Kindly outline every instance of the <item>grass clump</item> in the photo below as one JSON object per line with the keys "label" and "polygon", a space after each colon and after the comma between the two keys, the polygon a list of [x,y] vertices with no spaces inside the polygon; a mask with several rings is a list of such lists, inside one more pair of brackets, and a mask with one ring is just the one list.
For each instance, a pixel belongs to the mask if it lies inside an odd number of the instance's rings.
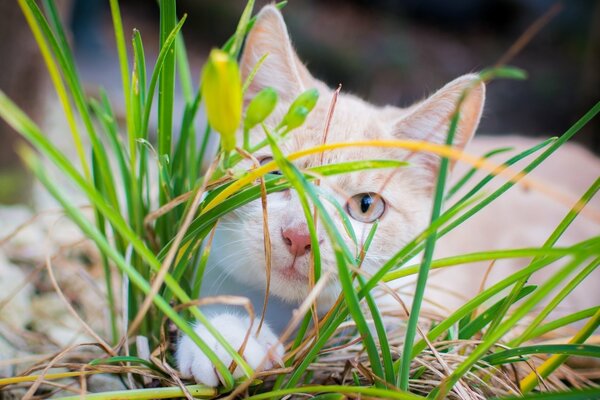
{"label": "grass clump", "polygon": [[[277,93],[267,90],[259,93],[242,116],[242,93],[249,82],[241,82],[236,61],[245,35],[252,26],[253,1],[248,2],[234,35],[222,48],[211,52],[198,86],[192,78],[181,29],[187,17],[178,20],[174,1],[160,0],[160,51],[153,69],[149,70],[140,31],[134,30],[131,44],[126,43],[117,0],[110,0],[125,102],[125,127],[119,126],[106,94],[91,98],[85,93],[53,0],[43,0],[43,10],[34,0],[18,0],[40,48],[66,118],[78,160],[77,168],[10,99],[0,92],[0,115],[38,151],[20,150],[26,164],[88,238],[96,244],[104,267],[110,331],[102,333],[113,350],[90,362],[66,364],[70,372],[49,374],[47,364],[40,373],[0,379],[0,387],[33,382],[36,387],[57,379],[103,373],[130,377],[136,388],[126,392],[87,394],[87,398],[164,398],[188,396],[208,398],[242,393],[253,399],[274,398],[301,393],[319,394],[320,398],[358,397],[407,399],[436,398],[536,397],[541,389],[559,391],[553,399],[600,395],[592,382],[563,364],[569,356],[600,357],[599,346],[584,344],[600,324],[599,307],[578,311],[549,323],[544,319],[600,262],[600,236],[568,247],[557,247],[555,243],[600,188],[600,180],[596,180],[541,247],[498,250],[434,260],[435,241],[454,229],[513,187],[600,112],[599,102],[559,138],[549,139],[496,165],[486,158],[509,151],[501,148],[479,159],[452,149],[461,103],[457,103],[445,146],[409,141],[370,141],[326,144],[285,156],[278,144],[302,124],[316,103],[318,92],[309,90],[299,96],[276,128],[263,125],[265,140],[252,148],[247,140],[249,128],[261,125],[277,101]],[[295,340],[290,344],[285,368],[257,374],[193,304],[199,296],[209,241],[220,216],[269,193],[289,188],[298,192],[312,240],[315,289],[326,275],[321,269],[316,223],[323,225],[333,246],[342,293],[332,310],[318,322],[318,330],[311,329],[311,298],[307,299],[292,326],[298,328]],[[374,168],[398,168],[405,163],[386,160],[355,161],[300,170],[293,160],[328,150],[362,146],[391,147],[434,152],[442,156],[430,226],[370,276],[361,275],[360,264],[378,227],[375,223],[359,255],[351,252],[323,204],[325,196],[314,182],[320,177]],[[426,318],[420,310],[429,271],[478,261],[530,257],[529,265],[481,292],[449,316],[435,318],[418,342],[418,326]],[[192,339],[214,364],[225,384],[220,390],[182,383],[172,366],[164,328],[167,318]],[[379,307],[371,290],[385,282],[417,273],[417,289],[406,328],[396,310]],[[229,369],[190,327],[192,317],[207,327],[247,375],[236,383]],[[42,161],[53,163],[87,198],[94,211],[93,220],[83,213],[48,173]],[[490,173],[480,181],[472,184],[474,168],[455,187],[445,188],[449,163],[460,159]],[[536,345],[536,340],[571,323],[588,321],[567,343]],[[206,103],[209,122],[222,138],[218,154],[208,154],[209,125],[197,132],[196,118],[202,101]],[[232,173],[237,163],[265,146],[270,146],[274,160],[251,170]],[[561,258],[569,262],[540,287],[526,286],[529,276]],[[509,340],[505,339],[555,288],[563,287],[525,331]],[[179,135],[173,135],[174,91],[177,80],[186,100]],[[481,73],[481,80],[524,77],[521,71],[500,66]],[[148,123],[154,101],[158,103],[158,138],[151,144]],[[113,273],[125,278],[127,297],[119,304],[113,288]],[[488,183],[511,171],[510,179],[491,193],[483,194]],[[136,336],[147,337],[152,358],[127,339]],[[471,189],[446,209],[443,204],[467,184]],[[514,163],[538,153],[526,167],[516,173],[510,169]],[[406,265],[421,251],[425,253],[421,265]],[[244,143],[235,143],[235,132],[243,126]],[[395,315],[395,324],[384,324],[383,316]],[[158,171],[158,185],[152,184],[152,170]],[[203,175],[200,167],[215,158]],[[349,234],[356,238],[350,224],[345,224]],[[120,322],[125,309],[128,322]],[[283,176],[268,174],[278,169]],[[283,336],[290,339],[291,328]],[[128,50],[133,54],[131,68]]]}

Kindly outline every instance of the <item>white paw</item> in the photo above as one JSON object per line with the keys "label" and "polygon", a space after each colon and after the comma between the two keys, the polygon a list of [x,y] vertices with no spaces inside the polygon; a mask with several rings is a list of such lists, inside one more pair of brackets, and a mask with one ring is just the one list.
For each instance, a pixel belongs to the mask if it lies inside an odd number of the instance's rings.
{"label": "white paw", "polygon": [[[220,377],[213,365],[206,356],[187,335],[181,338],[177,347],[176,356],[177,365],[181,374],[184,378],[194,378],[197,383],[213,387],[219,386]],[[263,371],[269,369],[281,363],[284,351],[283,346],[277,343],[277,337],[265,323],[257,337],[256,332],[260,318],[256,318],[252,326],[252,331],[249,337],[242,355],[252,369],[256,370],[266,356],[266,360],[262,367]],[[227,314],[220,314],[211,318],[210,322],[213,326],[228,342],[234,349],[239,350],[245,338],[249,325],[249,317]],[[194,330],[216,354],[227,367],[231,364],[232,358],[203,325],[197,325]],[[233,374],[235,378],[243,376],[242,370],[237,366]]]}

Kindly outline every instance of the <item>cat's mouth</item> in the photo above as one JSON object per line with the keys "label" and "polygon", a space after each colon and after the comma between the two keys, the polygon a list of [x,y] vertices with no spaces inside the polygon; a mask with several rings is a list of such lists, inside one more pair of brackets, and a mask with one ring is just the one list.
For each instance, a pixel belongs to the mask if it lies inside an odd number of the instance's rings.
{"label": "cat's mouth", "polygon": [[293,265],[292,266],[276,270],[280,277],[286,280],[293,281],[307,281],[307,277],[299,272]]}
{"label": "cat's mouth", "polygon": [[289,265],[282,268],[276,268],[276,272],[282,279],[290,281],[302,282],[306,282],[308,279],[306,275],[301,273],[298,269],[297,266],[298,257],[295,257]]}

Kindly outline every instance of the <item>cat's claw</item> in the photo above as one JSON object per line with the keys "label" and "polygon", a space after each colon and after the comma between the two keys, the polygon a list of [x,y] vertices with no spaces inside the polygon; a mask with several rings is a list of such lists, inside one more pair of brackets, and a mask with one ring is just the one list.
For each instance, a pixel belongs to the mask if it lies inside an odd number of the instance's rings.
{"label": "cat's claw", "polygon": [[[218,386],[221,379],[214,366],[205,355],[187,335],[182,337],[177,347],[176,359],[179,370],[183,378],[192,378],[198,383],[213,387]],[[261,366],[263,370],[271,369],[275,366],[282,365],[282,359],[284,351],[283,346],[278,343],[277,337],[267,325],[263,324],[260,333],[256,334],[260,319],[256,318],[252,326],[252,331],[249,337],[242,355],[250,367],[256,370],[266,356],[266,362]],[[223,336],[234,349],[239,350],[244,340],[251,320],[247,317],[229,314],[221,314],[211,317],[210,322]],[[216,354],[223,363],[227,366],[231,365],[232,359],[230,355],[202,325],[197,325],[194,330]],[[239,366],[235,370],[233,376],[237,378],[244,375]]]}

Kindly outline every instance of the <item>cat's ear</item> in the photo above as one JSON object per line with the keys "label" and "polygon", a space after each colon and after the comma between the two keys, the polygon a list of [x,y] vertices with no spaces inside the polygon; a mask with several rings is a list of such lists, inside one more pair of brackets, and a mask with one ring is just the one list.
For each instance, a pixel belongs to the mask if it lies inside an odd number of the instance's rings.
{"label": "cat's ear", "polygon": [[[485,86],[477,74],[468,74],[454,80],[443,87],[427,99],[409,108],[408,112],[394,126],[394,135],[401,139],[408,139],[426,141],[438,144],[445,144],[451,119],[461,98],[465,96],[460,106],[460,117],[453,141],[453,146],[460,150],[464,149],[474,134],[480,121],[485,100]],[[436,172],[439,165],[439,157],[429,153],[414,154],[420,164]]]}
{"label": "cat's ear", "polygon": [[306,68],[300,61],[292,46],[283,17],[275,5],[264,6],[257,16],[255,24],[247,37],[241,60],[241,73],[244,80],[248,77],[261,57],[268,54],[264,62],[254,77],[245,94],[245,102],[249,101],[262,89],[266,87],[273,87],[278,93],[281,100],[288,101],[293,100],[303,91],[314,86],[314,80]]}

